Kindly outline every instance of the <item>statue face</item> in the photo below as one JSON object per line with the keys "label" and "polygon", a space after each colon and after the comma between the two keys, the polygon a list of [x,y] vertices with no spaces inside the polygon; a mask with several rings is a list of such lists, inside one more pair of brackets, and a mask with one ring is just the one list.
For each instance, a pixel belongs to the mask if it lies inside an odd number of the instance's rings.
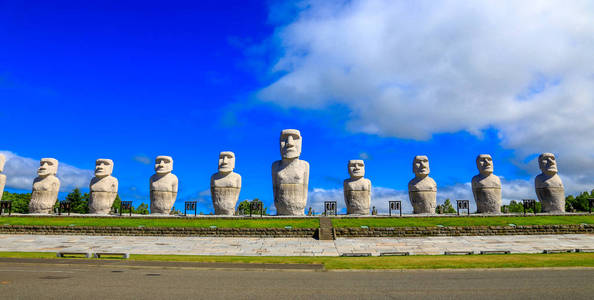
{"label": "statue face", "polygon": [[427,176],[430,172],[428,157],[426,156],[415,156],[413,163],[413,172],[418,176]]}
{"label": "statue face", "polygon": [[280,147],[282,158],[289,159],[293,158],[297,158],[300,156],[302,143],[302,139],[299,131],[294,129],[286,129],[281,132],[280,143]]}
{"label": "statue face", "polygon": [[235,156],[233,152],[228,151],[224,151],[220,153],[219,157],[218,168],[219,172],[231,172],[234,170],[235,164]]}
{"label": "statue face", "polygon": [[492,157],[488,154],[482,154],[478,156],[476,160],[477,168],[481,174],[486,175],[492,174],[493,172],[493,166]]}
{"label": "statue face", "polygon": [[365,168],[364,161],[362,160],[350,160],[348,164],[348,168],[349,174],[351,178],[360,178],[364,177],[365,173]]}
{"label": "statue face", "polygon": [[96,161],[95,174],[97,177],[105,177],[111,175],[113,170],[113,161],[110,159],[97,159]]}
{"label": "statue face", "polygon": [[0,172],[3,172],[4,167],[6,159],[4,155],[2,154],[0,154]]}
{"label": "statue face", "polygon": [[558,172],[557,167],[556,160],[554,154],[550,153],[544,153],[539,156],[539,166],[542,172],[546,174],[555,174]]}
{"label": "statue face", "polygon": [[40,176],[56,175],[58,167],[58,162],[56,159],[52,158],[42,158],[40,161],[40,166],[38,169],[37,174]]}
{"label": "statue face", "polygon": [[169,156],[157,156],[155,160],[155,172],[158,174],[167,174],[172,172],[173,166],[173,161],[171,157]]}

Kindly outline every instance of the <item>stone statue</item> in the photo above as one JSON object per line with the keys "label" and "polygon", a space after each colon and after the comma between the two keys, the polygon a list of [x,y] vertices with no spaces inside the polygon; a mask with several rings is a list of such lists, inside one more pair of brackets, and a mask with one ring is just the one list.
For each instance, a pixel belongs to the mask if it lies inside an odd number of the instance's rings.
{"label": "stone statue", "polygon": [[276,161],[272,164],[272,176],[274,200],[278,215],[304,215],[304,210],[307,201],[309,174],[309,166],[308,162],[298,159],[301,153],[302,143],[302,138],[299,131],[294,129],[286,129],[281,131],[280,142],[280,149],[282,160]]}
{"label": "stone statue", "polygon": [[2,154],[0,154],[0,200],[1,200],[6,182],[6,175],[2,174],[1,174],[3,171],[6,159],[4,155]]}
{"label": "stone statue", "polygon": [[430,172],[428,157],[426,156],[415,156],[413,163],[413,172],[415,173],[415,177],[408,184],[409,198],[413,207],[413,212],[416,214],[435,214],[436,202],[436,197],[437,187],[435,182],[432,178],[428,176]]}
{"label": "stone statue", "polygon": [[172,208],[176,200],[178,189],[178,179],[175,175],[171,173],[173,168],[173,159],[169,156],[157,156],[155,160],[155,174],[150,177],[150,214],[170,214]]}
{"label": "stone statue", "polygon": [[501,183],[499,177],[493,174],[493,164],[491,156],[488,154],[479,154],[476,159],[476,163],[479,174],[472,178],[472,190],[477,206],[477,213],[497,214],[500,213],[502,199],[501,188]]}
{"label": "stone statue", "polygon": [[109,159],[96,159],[95,176],[90,183],[90,192],[89,211],[93,214],[109,214],[110,211],[117,194],[118,188],[118,180],[114,177],[111,176],[113,169],[113,161]]}
{"label": "stone statue", "polygon": [[539,165],[542,173],[535,177],[535,190],[538,198],[541,203],[543,212],[560,213],[565,211],[565,200],[564,187],[561,179],[557,173],[558,171],[555,156],[551,153],[543,153],[538,157]]}
{"label": "stone statue", "polygon": [[241,188],[241,176],[233,171],[235,166],[235,156],[233,152],[228,151],[224,151],[219,153],[218,172],[212,175],[210,181],[211,195],[213,202],[213,206],[215,211],[215,215],[233,215],[235,211],[235,207],[238,200]]}
{"label": "stone statue", "polygon": [[371,183],[369,179],[364,178],[365,172],[365,165],[363,160],[350,160],[348,163],[348,171],[351,178],[344,180],[343,184],[344,198],[347,210],[347,214],[352,214],[369,215],[369,211],[371,198]]}
{"label": "stone statue", "polygon": [[29,213],[51,213],[56,202],[60,186],[60,181],[56,176],[58,168],[58,161],[53,158],[42,158],[40,161],[40,166],[37,171],[38,175],[34,180],[33,184],[31,200],[29,204]]}

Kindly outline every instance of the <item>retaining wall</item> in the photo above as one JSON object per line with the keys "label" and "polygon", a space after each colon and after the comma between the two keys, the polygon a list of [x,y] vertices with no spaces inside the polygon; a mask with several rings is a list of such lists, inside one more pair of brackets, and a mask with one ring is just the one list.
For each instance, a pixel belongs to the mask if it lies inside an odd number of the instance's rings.
{"label": "retaining wall", "polygon": [[[275,238],[290,237],[317,238],[318,228],[178,228],[156,227],[106,227],[84,226],[42,226],[20,225],[2,225],[0,229],[0,234],[36,234],[59,235],[93,235],[116,236],[207,236],[230,237],[266,237]],[[516,226],[478,226],[456,227],[405,227],[383,228],[333,228],[335,237],[411,237],[434,236],[476,236],[499,235],[531,235],[554,234],[594,234],[594,225],[580,224],[582,225],[538,225]]]}

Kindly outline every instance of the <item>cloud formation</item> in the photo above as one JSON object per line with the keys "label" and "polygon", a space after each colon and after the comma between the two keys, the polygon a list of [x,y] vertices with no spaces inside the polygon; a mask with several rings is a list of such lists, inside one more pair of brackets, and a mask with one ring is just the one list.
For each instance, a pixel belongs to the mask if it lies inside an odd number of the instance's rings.
{"label": "cloud formation", "polygon": [[301,1],[296,8],[299,12],[292,22],[277,29],[273,38],[278,44],[282,53],[272,70],[280,78],[259,92],[259,98],[282,106],[309,109],[322,109],[334,104],[344,105],[351,110],[351,118],[347,126],[351,131],[418,140],[428,140],[433,134],[465,131],[480,136],[483,130],[493,128],[497,130],[503,147],[516,150],[519,167],[534,172],[537,168],[536,161],[524,161],[534,153],[551,152],[558,154],[560,172],[578,185],[591,185],[594,174],[594,57],[594,5],[589,1],[396,1],[389,0],[316,1]]}
{"label": "cloud formation", "polygon": [[[31,190],[32,188],[33,179],[37,176],[37,170],[39,167],[39,159],[24,157],[10,151],[0,151],[0,152],[6,156],[6,164],[4,169],[4,173],[7,177],[6,187],[23,190]],[[71,191],[74,187],[83,188],[88,187],[91,179],[94,175],[94,171],[92,170],[80,169],[59,161],[57,177],[60,179],[60,192],[66,192]]]}

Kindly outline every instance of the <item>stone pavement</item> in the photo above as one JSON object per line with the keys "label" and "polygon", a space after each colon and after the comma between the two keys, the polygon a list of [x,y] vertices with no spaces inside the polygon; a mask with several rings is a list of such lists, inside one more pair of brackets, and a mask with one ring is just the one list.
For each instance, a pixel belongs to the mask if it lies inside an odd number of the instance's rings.
{"label": "stone pavement", "polygon": [[412,255],[431,255],[442,254],[446,251],[463,251],[508,250],[514,253],[541,253],[546,249],[594,249],[594,235],[590,234],[496,236],[423,237],[395,238],[339,238],[333,241],[322,241],[309,238],[234,238],[212,237],[166,237],[144,236],[127,236],[15,235],[0,235],[0,251],[41,252],[75,251],[106,252],[126,252],[134,254],[221,255],[254,256],[337,256],[344,253],[367,252],[377,256],[382,252],[408,251]]}

